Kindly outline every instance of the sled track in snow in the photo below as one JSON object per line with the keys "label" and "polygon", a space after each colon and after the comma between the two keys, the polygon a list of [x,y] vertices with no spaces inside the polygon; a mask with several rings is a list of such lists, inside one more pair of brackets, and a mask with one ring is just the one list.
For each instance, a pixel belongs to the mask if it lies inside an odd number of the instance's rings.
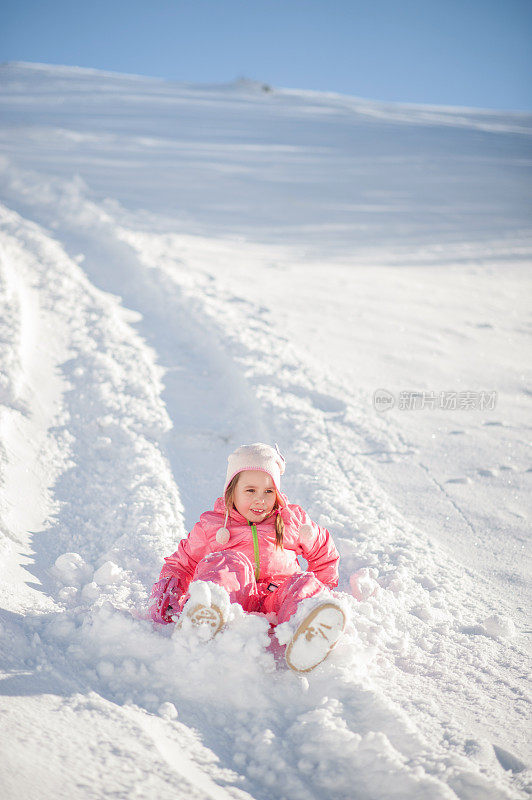
{"label": "sled track in snow", "polygon": [[[371,441],[395,451],[399,441],[382,421],[376,431],[363,423],[363,410],[321,390],[316,373],[278,331],[273,313],[241,299],[218,278],[189,264],[185,239],[133,231],[82,198],[56,233],[84,256],[83,269],[41,231],[8,212],[4,229],[32,256],[42,298],[68,334],[69,358],[61,367],[68,386],[54,436],[71,461],[53,488],[60,510],[51,528],[33,542],[43,581],[62,609],[59,613],[32,618],[32,628],[42,640],[26,652],[29,666],[40,658],[84,691],[91,690],[119,705],[129,700],[153,712],[164,698],[178,703],[182,720],[199,729],[207,746],[214,748],[228,772],[223,776],[213,766],[210,774],[236,798],[241,788],[256,798],[267,798],[282,783],[287,798],[350,798],[354,782],[367,797],[419,796],[472,798],[498,784],[493,797],[519,796],[487,747],[472,765],[462,733],[437,721],[448,695],[434,689],[461,674],[456,703],[463,702],[485,656],[460,629],[468,614],[452,596],[462,576],[396,514],[358,457]],[[158,631],[118,610],[141,603],[163,552],[169,552],[217,486],[223,454],[249,435],[249,415],[257,437],[284,441],[289,463],[299,467],[286,477],[287,492],[334,532],[342,555],[342,590],[347,592],[349,575],[361,567],[372,569],[376,595],[353,607],[357,622],[345,644],[308,680],[276,670],[272,655],[264,651],[264,632],[256,618],[240,619],[209,648]],[[80,553],[87,562],[70,576],[49,573],[56,555],[69,550]],[[83,593],[94,570],[110,560],[122,570],[120,582],[97,584]],[[512,673],[520,668],[518,649],[508,644],[495,657],[508,659],[508,698],[512,697]],[[430,699],[420,696],[405,668],[414,664]],[[212,476],[199,483],[209,453],[216,465]],[[294,748],[293,764],[282,758],[286,741]],[[25,628],[13,632],[21,649]],[[235,652],[243,659],[241,669],[235,668]],[[189,670],[200,676],[188,685]],[[492,724],[506,701],[501,697]],[[243,695],[234,690],[250,681]],[[198,399],[208,397],[200,413]],[[482,680],[475,688],[482,699]],[[114,296],[119,290],[126,308]]]}

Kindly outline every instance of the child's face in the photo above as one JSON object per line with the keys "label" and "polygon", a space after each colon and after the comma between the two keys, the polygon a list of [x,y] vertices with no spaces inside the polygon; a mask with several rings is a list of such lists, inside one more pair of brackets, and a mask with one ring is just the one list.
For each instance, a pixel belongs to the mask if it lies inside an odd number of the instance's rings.
{"label": "child's face", "polygon": [[265,519],[273,510],[276,502],[276,490],[272,479],[267,473],[257,470],[246,470],[240,473],[234,492],[233,502],[237,510],[250,522],[258,523]]}

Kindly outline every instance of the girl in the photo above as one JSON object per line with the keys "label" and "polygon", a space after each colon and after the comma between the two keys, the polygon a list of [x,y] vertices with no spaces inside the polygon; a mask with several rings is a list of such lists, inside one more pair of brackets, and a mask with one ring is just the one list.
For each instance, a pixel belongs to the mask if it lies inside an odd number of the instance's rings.
{"label": "girl", "polygon": [[[328,531],[314,523],[299,506],[288,504],[286,496],[280,492],[280,480],[286,464],[278,449],[262,443],[240,446],[229,457],[223,496],[216,500],[213,510],[203,513],[187,538],[181,541],[176,552],[168,558],[152,591],[151,617],[157,622],[166,623],[178,621],[199,627],[205,636],[214,636],[226,622],[230,603],[239,603],[245,611],[266,614],[271,622],[284,623],[294,616],[301,601],[307,601],[300,609],[285,655],[288,665],[296,671],[307,672],[324,661],[345,629],[346,617],[342,606],[329,590],[337,586],[339,555]],[[308,561],[308,571],[302,572],[297,559],[299,553]]]}

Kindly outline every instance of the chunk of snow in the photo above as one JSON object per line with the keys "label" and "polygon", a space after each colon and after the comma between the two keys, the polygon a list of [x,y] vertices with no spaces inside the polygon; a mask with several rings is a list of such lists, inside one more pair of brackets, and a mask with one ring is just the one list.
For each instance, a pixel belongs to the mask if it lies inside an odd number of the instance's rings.
{"label": "chunk of snow", "polygon": [[360,601],[364,601],[377,592],[378,585],[375,579],[377,575],[377,570],[369,568],[363,568],[351,575],[349,581],[352,593],[355,598]]}
{"label": "chunk of snow", "polygon": [[65,586],[59,591],[58,596],[59,599],[64,602],[71,602],[75,600],[78,594],[78,588],[74,586]]}
{"label": "chunk of snow", "polygon": [[517,631],[514,623],[510,618],[499,614],[494,614],[483,621],[482,625],[488,635],[498,638],[512,638],[516,636]]}
{"label": "chunk of snow", "polygon": [[53,572],[58,579],[66,585],[72,585],[79,586],[91,576],[92,569],[77,552],[68,552],[59,556],[56,560],[54,565]]}
{"label": "chunk of snow", "polygon": [[158,709],[158,714],[165,719],[172,720],[178,718],[178,712],[175,706],[172,702],[163,702]]}
{"label": "chunk of snow", "polygon": [[210,581],[203,581],[199,580],[191,583],[189,587],[189,592],[190,598],[188,602],[207,606],[214,605],[220,609],[223,619],[227,620],[229,612],[230,602],[229,596],[226,590],[222,587]]}
{"label": "chunk of snow", "polygon": [[82,599],[88,602],[92,602],[96,600],[100,595],[100,589],[98,585],[95,581],[93,581],[84,585],[81,592]]}
{"label": "chunk of snow", "polygon": [[123,575],[123,570],[112,561],[107,561],[94,573],[93,580],[97,585],[102,586],[111,585],[116,583],[122,579]]}

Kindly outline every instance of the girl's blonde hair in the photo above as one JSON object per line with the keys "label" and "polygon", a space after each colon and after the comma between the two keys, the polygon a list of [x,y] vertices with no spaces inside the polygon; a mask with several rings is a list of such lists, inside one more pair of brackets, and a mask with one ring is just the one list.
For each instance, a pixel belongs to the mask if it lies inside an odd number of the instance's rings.
{"label": "girl's blonde hair", "polygon": [[[241,473],[238,473],[232,478],[225,491],[224,499],[226,508],[229,513],[234,507],[234,493]],[[276,542],[276,547],[283,549],[284,523],[280,513],[277,513],[275,520]],[[276,498],[274,509],[278,509],[281,505],[279,495],[275,488]]]}

